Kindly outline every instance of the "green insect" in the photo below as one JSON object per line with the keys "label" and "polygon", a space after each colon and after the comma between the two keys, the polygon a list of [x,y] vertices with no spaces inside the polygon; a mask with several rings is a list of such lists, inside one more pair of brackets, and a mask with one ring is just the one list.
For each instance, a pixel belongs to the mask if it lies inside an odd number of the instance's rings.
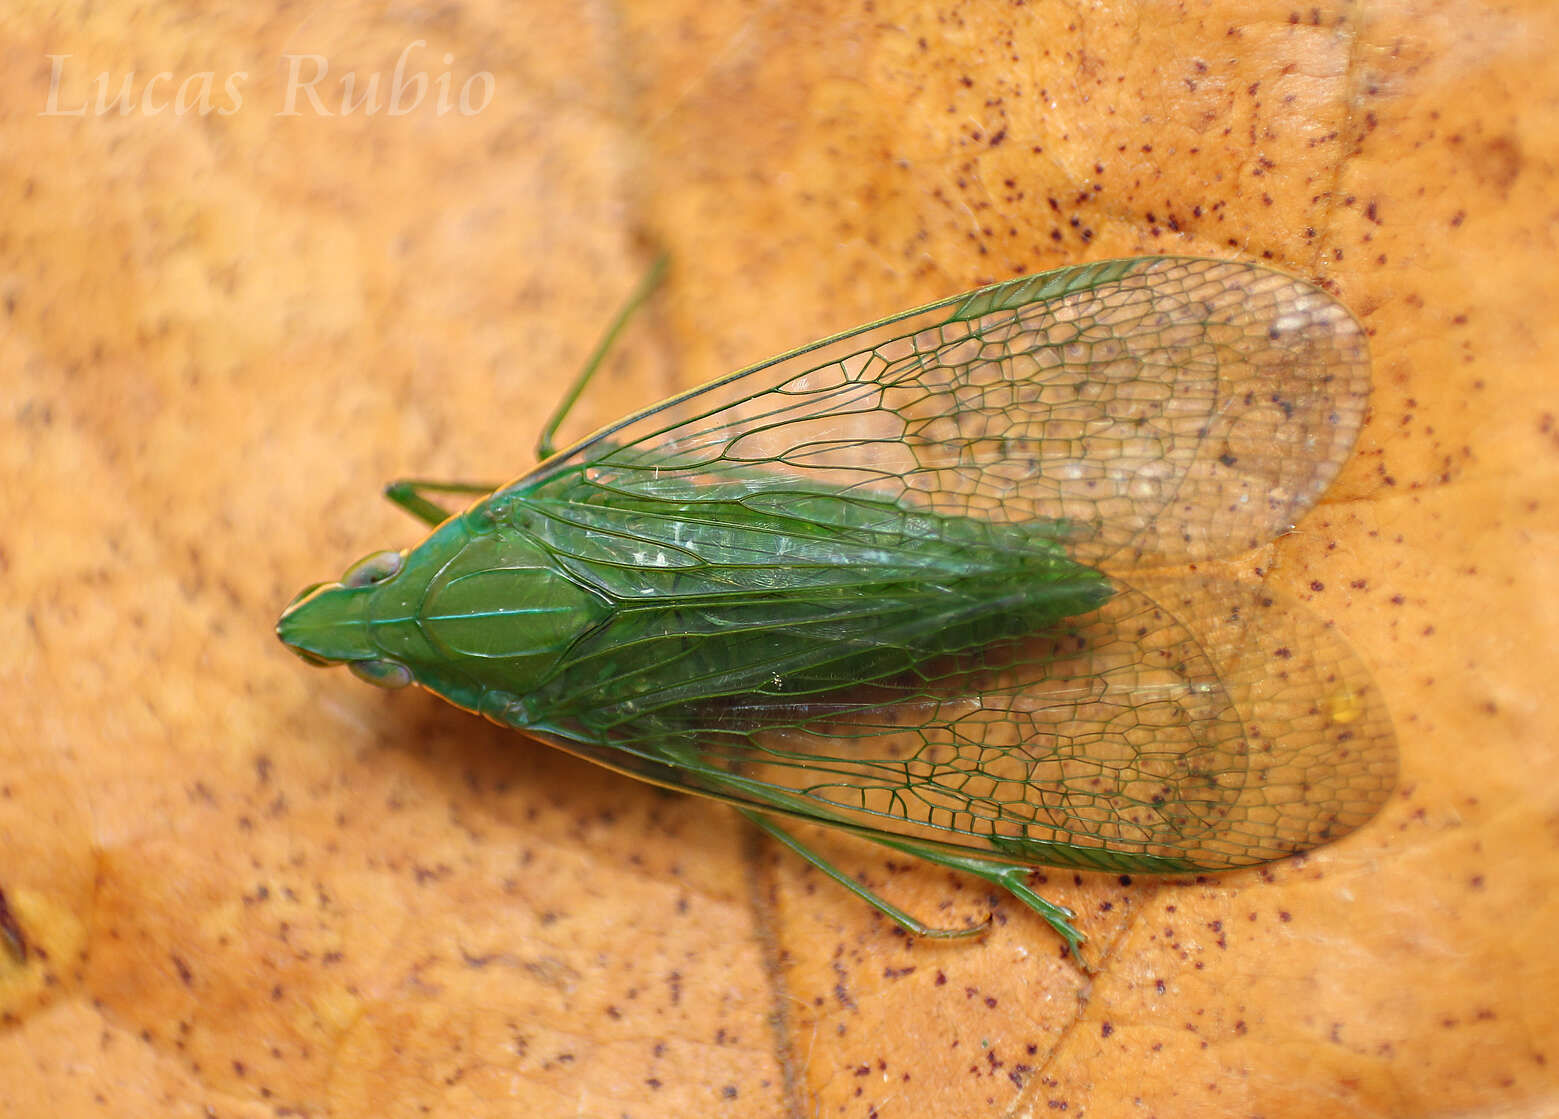
{"label": "green insect", "polygon": [[[1262,588],[1198,569],[1272,541],[1316,502],[1351,452],[1371,387],[1366,342],[1352,315],[1319,288],[1261,266],[1205,259],[1148,257],[1078,265],[1001,283],[837,335],[658,404],[553,455],[550,439],[653,275],[620,316],[541,436],[539,467],[503,487],[401,481],[388,495],[435,529],[414,549],[379,552],[294,600],[277,624],[280,639],[312,664],[343,664],[379,687],[418,684],[463,708],[641,780],[723,800],[915,935],[963,936],[985,928],[931,929],[843,874],[788,834],[775,817],[827,824],[1002,886],[1040,913],[1079,955],[1074,915],[1028,886],[1035,864],[1121,873],[1214,871],[1281,858],[1334,839],[1369,820],[1394,786],[1396,745],[1383,703],[1359,660],[1326,625]],[[453,515],[429,494],[482,495]]]}

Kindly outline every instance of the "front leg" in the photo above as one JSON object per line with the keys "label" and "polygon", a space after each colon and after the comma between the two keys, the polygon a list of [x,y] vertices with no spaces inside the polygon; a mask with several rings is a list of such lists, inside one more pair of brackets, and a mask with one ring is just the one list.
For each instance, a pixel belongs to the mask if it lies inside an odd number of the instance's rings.
{"label": "front leg", "polygon": [[430,526],[437,526],[453,514],[453,510],[446,509],[426,495],[433,493],[478,496],[487,495],[497,489],[499,485],[453,482],[442,482],[419,479],[402,479],[389,484],[385,490],[385,495],[390,501]]}

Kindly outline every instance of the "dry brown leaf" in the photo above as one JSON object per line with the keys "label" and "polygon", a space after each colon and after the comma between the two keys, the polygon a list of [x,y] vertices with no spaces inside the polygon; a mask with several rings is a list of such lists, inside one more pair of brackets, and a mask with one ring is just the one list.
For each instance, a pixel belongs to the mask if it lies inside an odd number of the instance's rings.
{"label": "dry brown leaf", "polygon": [[[1559,18],[1550,4],[1205,5],[626,5],[252,5],[229,12],[108,0],[78,8],[16,0],[5,15],[0,228],[4,627],[0,748],[0,880],[11,929],[0,957],[0,1115],[808,1116],[1545,1114],[1559,1106],[1557,721],[1544,699],[1559,643],[1556,243]],[[397,475],[504,480],[527,467],[541,419],[657,246],[673,253],[671,281],[570,424],[570,433],[799,342],[987,281],[1077,260],[1158,251],[1264,259],[1328,283],[1371,332],[1378,390],[1361,448],[1326,504],[1279,544],[1243,562],[1332,620],[1377,672],[1401,734],[1402,787],[1378,821],[1332,848],[1259,871],[1164,883],[1049,874],[1049,893],[1078,909],[1104,965],[1090,981],[1035,916],[964,879],[837,838],[817,842],[912,911],[938,920],[997,915],[978,945],[918,943],[741,826],[727,810],[629,783],[411,693],[388,695],[298,663],[271,636],[275,615],[299,586],[418,533],[374,492]],[[407,75],[493,76],[492,104],[473,114],[387,108],[397,60]],[[341,75],[379,77],[380,111],[341,114]],[[311,74],[327,63],[320,105],[287,99],[289,67]],[[129,75],[130,112],[95,111],[98,74],[114,96]],[[173,107],[210,71],[209,114]]]}

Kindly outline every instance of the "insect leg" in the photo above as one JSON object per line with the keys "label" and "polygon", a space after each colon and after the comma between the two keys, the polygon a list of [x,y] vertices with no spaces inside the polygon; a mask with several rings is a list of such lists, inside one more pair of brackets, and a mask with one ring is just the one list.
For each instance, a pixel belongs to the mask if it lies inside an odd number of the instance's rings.
{"label": "insect leg", "polygon": [[820,871],[877,909],[906,931],[914,935],[927,938],[945,939],[977,936],[985,932],[989,925],[989,918],[982,924],[969,928],[951,929],[928,926],[884,899],[840,871],[820,856],[802,844],[770,818],[740,807],[738,811],[767,834],[782,843]]}
{"label": "insect leg", "polygon": [[402,479],[387,485],[385,495],[390,501],[431,526],[437,526],[450,516],[451,512],[425,495],[432,493],[437,493],[479,496],[493,492],[499,486],[485,484],[440,482],[417,479]]}
{"label": "insect leg", "polygon": [[978,856],[958,854],[919,845],[911,841],[873,836],[874,841],[941,866],[971,874],[1006,890],[1044,919],[1066,943],[1073,957],[1087,971],[1093,971],[1080,949],[1086,936],[1071,923],[1076,915],[1071,909],[1047,900],[1032,889],[1026,882],[1032,868],[985,859]]}
{"label": "insect leg", "polygon": [[668,261],[667,255],[662,254],[656,258],[649,271],[614,318],[542,431],[537,444],[538,460],[545,460],[555,454],[554,437],[567,415],[599,368],[608,352],[631,316],[647,299],[664,276]]}

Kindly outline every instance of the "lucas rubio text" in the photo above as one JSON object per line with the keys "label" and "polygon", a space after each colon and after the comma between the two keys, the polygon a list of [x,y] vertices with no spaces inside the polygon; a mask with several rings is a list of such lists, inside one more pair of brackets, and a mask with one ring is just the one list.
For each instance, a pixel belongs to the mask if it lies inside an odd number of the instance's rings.
{"label": "lucas rubio text", "polygon": [[[434,74],[416,68],[411,55],[425,46],[424,39],[406,45],[388,75],[375,70],[364,75],[351,69],[331,79],[329,60],[322,54],[290,53],[281,55],[284,80],[275,116],[407,115],[425,106],[440,117],[454,112],[471,117],[491,105],[496,80],[490,71],[477,71],[457,84],[449,69],[454,55],[443,54],[444,71]],[[175,115],[232,116],[244,108],[244,89],[249,77],[248,71],[232,71],[219,81],[215,71],[194,72],[179,79],[171,72],[160,72],[138,81],[134,70],[116,77],[105,70],[89,81],[86,93],[66,91],[69,54],[50,54],[50,80],[44,108],[38,115],[63,117],[155,115],[170,111]]]}

